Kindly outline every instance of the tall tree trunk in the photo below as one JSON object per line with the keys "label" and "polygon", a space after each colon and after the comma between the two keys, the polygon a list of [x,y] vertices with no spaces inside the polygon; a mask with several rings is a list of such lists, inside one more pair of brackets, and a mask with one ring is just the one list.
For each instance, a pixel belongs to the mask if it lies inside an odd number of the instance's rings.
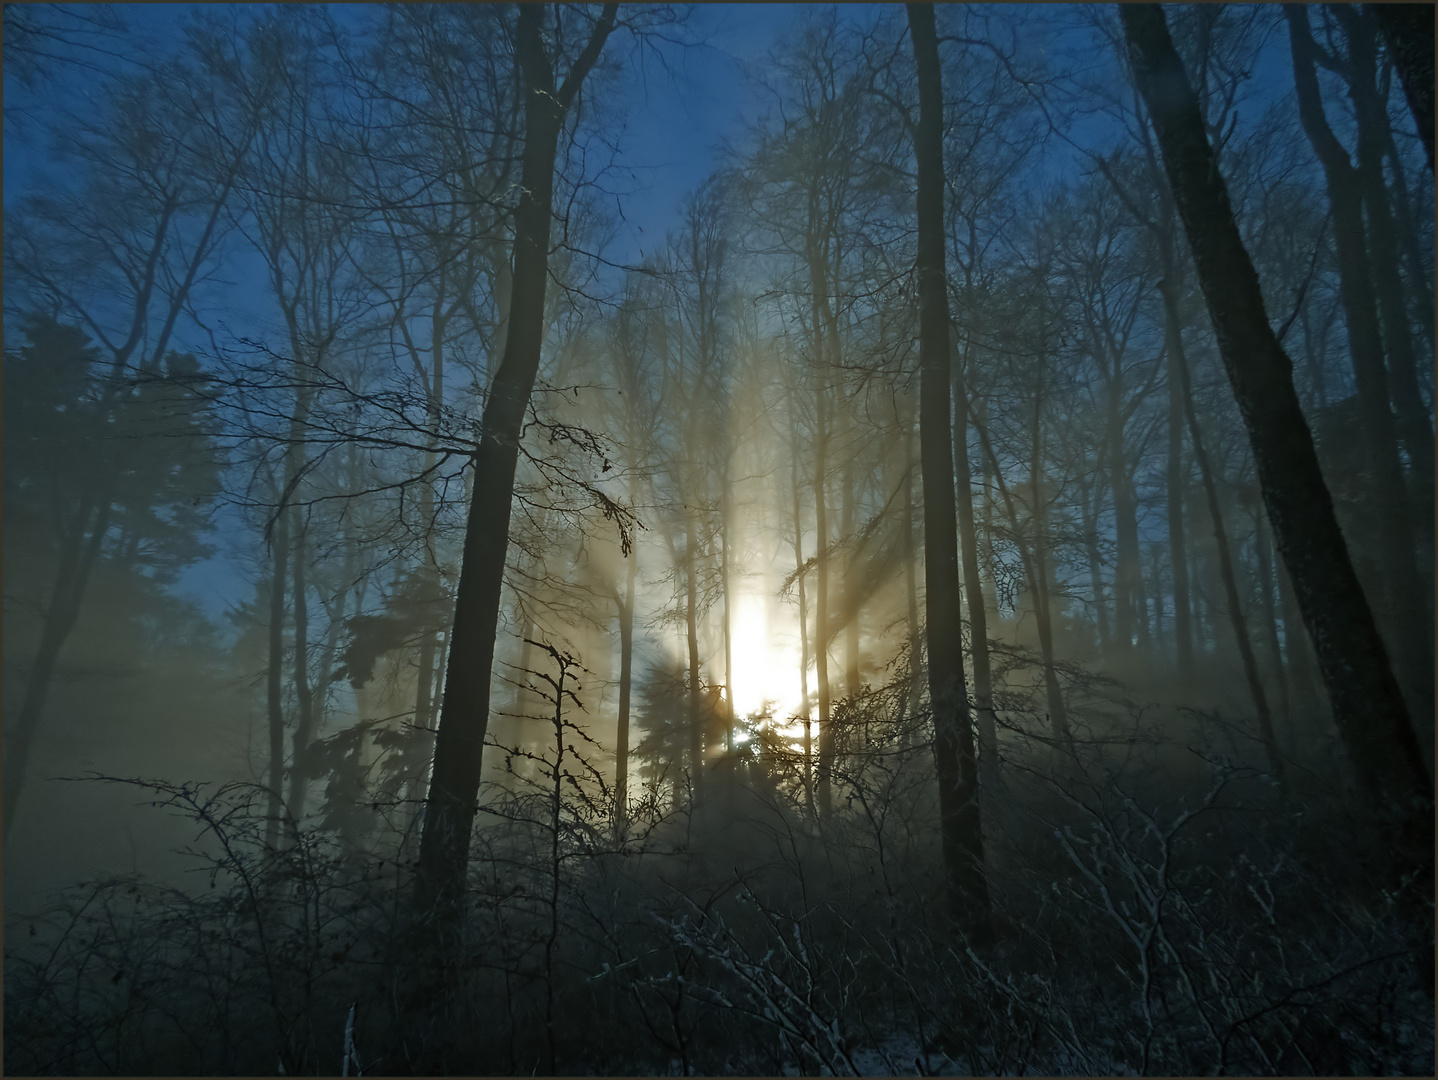
{"label": "tall tree trunk", "polygon": [[[1399,435],[1407,452],[1412,479],[1410,500],[1419,567],[1432,564],[1434,543],[1434,504],[1435,472],[1433,431],[1418,379],[1416,352],[1409,320],[1397,233],[1383,172],[1383,159],[1391,134],[1386,106],[1377,89],[1377,23],[1364,9],[1336,5],[1331,9],[1346,31],[1349,45],[1348,83],[1358,122],[1357,163],[1356,174],[1368,225],[1369,253]],[[1433,714],[1432,658],[1433,654],[1431,584],[1428,578],[1416,592],[1409,617],[1415,621],[1404,632],[1397,659],[1400,676],[1414,716]],[[1406,634],[1416,631],[1418,635],[1410,640]]]}
{"label": "tall tree trunk", "polygon": [[686,507],[686,545],[685,560],[686,582],[686,635],[688,656],[689,744],[690,784],[696,802],[703,786],[704,752],[704,715],[701,686],[701,667],[698,639],[697,609],[698,605],[697,575],[698,571],[697,532],[694,507]]}
{"label": "tall tree trunk", "polygon": [[[832,765],[833,734],[831,719],[831,690],[828,671],[828,648],[830,640],[829,609],[828,524],[826,506],[827,442],[827,380],[820,339],[816,331],[816,352],[818,371],[814,482],[816,529],[816,598],[815,649],[818,702],[819,753],[817,786],[820,813],[827,816],[831,808],[830,772]],[[816,330],[818,323],[816,307]]]}
{"label": "tall tree trunk", "polygon": [[805,564],[802,552],[802,534],[803,528],[799,473],[799,446],[792,385],[789,390],[789,423],[791,462],[791,480],[794,534],[794,557],[797,576],[801,654],[800,676],[803,731],[804,785],[806,805],[812,817],[814,811],[813,764],[811,728],[812,708],[809,695],[808,672],[810,657]]}
{"label": "tall tree trunk", "polygon": [[1157,5],[1119,5],[1135,80],[1154,120],[1166,172],[1188,238],[1225,367],[1248,432],[1269,519],[1319,661],[1336,720],[1362,788],[1375,809],[1393,800],[1411,825],[1411,850],[1432,853],[1432,786],[1406,706],[1347,551],[1292,382],[1292,367],[1268,321],[1257,276],[1239,233],[1225,186],[1208,141],[1197,101]]}
{"label": "tall tree trunk", "polygon": [[1168,433],[1166,470],[1168,534],[1173,580],[1175,647],[1177,675],[1180,695],[1185,693],[1192,687],[1192,622],[1189,591],[1189,570],[1183,507],[1183,497],[1186,480],[1183,459],[1183,433],[1184,419],[1183,396],[1178,371],[1183,362],[1182,326],[1179,311],[1180,282],[1178,260],[1172,256],[1173,243],[1165,243],[1165,276],[1159,286],[1164,308],[1166,353],[1168,358]]}
{"label": "tall tree trunk", "polygon": [[516,54],[524,82],[525,141],[521,165],[521,193],[515,219],[512,299],[502,360],[494,375],[482,417],[480,444],[474,455],[474,485],[467,523],[432,779],[417,871],[417,901],[422,911],[439,904],[456,915],[462,893],[481,770],[482,751],[488,724],[490,685],[520,434],[539,364],[542,343],[556,149],[567,109],[597,58],[615,22],[618,4],[606,4],[590,38],[556,91],[551,58],[544,43],[544,7],[521,5],[517,20]]}
{"label": "tall tree trunk", "polygon": [[1274,601],[1274,585],[1272,569],[1271,544],[1265,511],[1262,506],[1261,495],[1255,486],[1247,490],[1255,526],[1254,542],[1258,571],[1264,633],[1274,675],[1274,682],[1278,692],[1278,714],[1291,734],[1291,705],[1288,681],[1284,666],[1277,625],[1277,613]]}
{"label": "tall tree trunk", "polygon": [[1106,397],[1106,446],[1108,450],[1107,465],[1114,504],[1117,547],[1117,560],[1114,589],[1116,605],[1115,631],[1120,655],[1131,655],[1137,645],[1147,637],[1143,616],[1144,604],[1137,518],[1137,504],[1129,474],[1129,466],[1124,453],[1124,417],[1118,358],[1113,357],[1114,375],[1108,386]]}
{"label": "tall tree trunk", "polygon": [[[534,718],[528,711],[534,704],[534,695],[529,686],[529,680],[523,677],[523,673],[533,670],[535,664],[533,639],[538,637],[538,627],[533,617],[526,615],[523,620],[523,629],[519,644],[518,677],[514,681],[514,694],[512,710],[514,716],[500,719],[501,726],[508,719],[508,733],[505,737],[512,744],[527,750],[525,731],[525,720]],[[529,764],[526,760],[518,766],[523,769]]]}
{"label": "tall tree trunk", "polygon": [[986,613],[978,562],[978,542],[973,505],[973,494],[968,443],[968,398],[964,357],[952,367],[954,465],[959,536],[965,592],[968,606],[975,701],[977,712],[981,770],[985,779],[997,776],[999,763]]}
{"label": "tall tree trunk", "polygon": [[727,464],[721,479],[720,544],[720,581],[723,604],[723,616],[722,629],[725,671],[725,753],[732,753],[735,724],[733,653],[732,649],[733,597],[731,586],[729,543],[730,539],[729,516],[729,474]]}
{"label": "tall tree trunk", "polygon": [[1417,567],[1411,507],[1399,457],[1398,431],[1390,402],[1390,389],[1373,286],[1373,270],[1365,246],[1361,179],[1324,118],[1314,64],[1314,49],[1306,9],[1285,4],[1301,121],[1323,167],[1331,203],[1342,305],[1346,320],[1371,488],[1368,511],[1384,521],[1380,533],[1383,583],[1395,663],[1401,684],[1416,707],[1432,712],[1432,668],[1431,623],[1423,600],[1424,588]]}
{"label": "tall tree trunk", "polygon": [[1112,643],[1098,541],[1098,508],[1103,499],[1095,471],[1096,480],[1092,485],[1086,481],[1079,481],[1080,508],[1085,550],[1090,579],[1090,584],[1096,619],[1100,655],[1107,661],[1111,655]]}
{"label": "tall tree trunk", "polygon": [[[979,521],[982,549],[987,554],[990,570],[986,577],[985,607],[986,615],[996,624],[1000,623],[997,578],[994,569],[998,561],[994,545],[993,515],[995,503],[993,492],[996,486],[991,471],[991,463],[987,454],[981,454],[980,470],[983,498]],[[987,404],[984,398],[976,396],[968,405],[969,421],[977,431],[982,432],[987,428]]]}
{"label": "tall tree trunk", "polygon": [[[625,592],[619,604],[620,656],[619,693],[616,744],[616,763],[614,829],[617,843],[623,841],[627,825],[627,807],[633,640],[633,628],[637,573],[637,547],[633,547],[627,555]],[[634,496],[631,488],[631,505]]]}
{"label": "tall tree trunk", "polygon": [[1434,170],[1435,87],[1434,35],[1435,31],[1434,7],[1430,4],[1374,3],[1365,5],[1377,18],[1399,73],[1407,100],[1425,149],[1430,172]]}
{"label": "tall tree trunk", "polygon": [[1421,233],[1412,208],[1402,159],[1390,125],[1384,129],[1384,151],[1392,173],[1391,197],[1393,214],[1409,277],[1407,295],[1410,311],[1417,316],[1427,351],[1431,352],[1435,344],[1435,316],[1432,303],[1433,291],[1433,264],[1424,258],[1419,243]]}
{"label": "tall tree trunk", "polygon": [[[1282,563],[1281,554],[1275,569],[1279,595],[1279,604],[1284,626],[1284,657],[1293,713],[1310,720],[1322,707],[1315,680],[1313,647],[1299,610],[1289,574]],[[1293,726],[1296,744],[1305,742],[1297,728],[1296,722]]]}
{"label": "tall tree trunk", "polygon": [[[845,618],[845,695],[853,699],[859,692],[860,688],[858,609],[859,605],[859,586],[856,578],[855,553],[851,546],[845,562],[842,592]],[[841,517],[840,534],[846,542],[852,545],[855,520],[854,474],[852,450],[841,471]]]}
{"label": "tall tree trunk", "polygon": [[[1434,471],[1434,438],[1417,377],[1417,359],[1409,323],[1398,238],[1383,169],[1386,145],[1391,137],[1387,109],[1377,90],[1377,26],[1357,7],[1350,9],[1336,4],[1332,10],[1347,32],[1349,42],[1350,90],[1358,121],[1357,164],[1356,174],[1367,219],[1372,271],[1399,430],[1410,459],[1417,493],[1426,497],[1430,532]],[[1424,508],[1420,505],[1415,516],[1421,528]]]}
{"label": "tall tree trunk", "polygon": [[1260,733],[1274,778],[1281,784],[1285,784],[1285,772],[1274,735],[1272,718],[1243,613],[1227,531],[1224,525],[1216,483],[1205,448],[1192,397],[1186,361],[1180,352],[1176,360],[1190,436],[1208,507],[1220,576],[1222,581],[1230,622],[1257,717]]}
{"label": "tall tree trunk", "polygon": [[940,801],[941,843],[953,918],[970,934],[981,941],[987,937],[990,916],[978,792],[977,756],[963,668],[961,610],[950,419],[951,351],[943,225],[943,108],[937,34],[933,6],[908,4],[907,14],[918,74],[919,117],[914,136],[918,173],[918,248],[915,268],[919,289],[920,447],[924,505],[924,541],[928,675],[935,730],[935,752]]}
{"label": "tall tree trunk", "polygon": [[1033,608],[1039,640],[1049,718],[1054,737],[1057,741],[1066,741],[1069,735],[1066,708],[1057,678],[1056,663],[1046,589],[1039,583],[1046,571],[1037,561],[1022,537],[1022,524],[1015,502],[1009,490],[986,430],[971,413],[984,455],[988,460],[1007,514],[1022,564],[1026,589],[1033,602]]}
{"label": "tall tree trunk", "polygon": [[[1067,715],[1057,677],[1052,625],[1052,607],[1050,601],[1050,573],[1047,554],[1047,520],[1043,487],[1044,466],[1041,422],[1044,395],[1043,366],[1041,361],[1036,368],[1037,378],[1034,397],[1030,463],[1031,519],[1034,538],[1029,573],[1029,586],[1033,599],[1051,724],[1057,737],[1066,738],[1068,734]],[[1140,606],[1133,613],[1141,620],[1144,616],[1141,596],[1130,592],[1130,600],[1137,599]],[[1120,460],[1120,481],[1126,467]],[[1019,528],[1015,518],[1015,532]]]}
{"label": "tall tree trunk", "polygon": [[[906,704],[907,712],[912,713],[918,708],[921,689],[920,682],[921,661],[923,644],[920,633],[917,586],[917,551],[914,542],[915,511],[914,488],[916,457],[913,448],[914,436],[911,411],[905,409],[903,442],[905,471],[904,475],[903,534],[903,549],[906,611],[909,647],[908,690]],[[987,610],[981,593],[979,608]]]}
{"label": "tall tree trunk", "polygon": [[268,787],[265,838],[266,851],[274,851],[277,846],[283,809],[284,752],[283,673],[286,581],[289,556],[289,513],[285,500],[286,492],[282,491],[272,533],[272,564],[268,637],[267,681]]}
{"label": "tall tree trunk", "polygon": [[[434,449],[427,449],[425,455],[425,476],[420,488],[420,515],[423,549],[421,576],[421,603],[426,606],[439,600],[441,582],[434,540],[435,519],[433,470],[435,466]],[[437,289],[431,322],[433,360],[431,374],[426,386],[428,405],[429,436],[432,443],[439,439],[444,391],[444,338],[449,317],[442,308],[443,285]],[[418,659],[414,723],[421,728],[430,727],[429,719],[434,699],[436,635],[429,625],[429,611],[422,608],[422,635]],[[427,789],[426,776],[430,767],[429,737],[425,737],[426,750],[421,755],[423,762],[419,775],[410,786],[410,797],[417,802],[416,792]]]}
{"label": "tall tree trunk", "polygon": [[297,822],[303,819],[308,777],[303,762],[304,752],[316,738],[318,718],[309,674],[308,619],[307,589],[305,574],[305,539],[301,524],[296,520],[292,563],[295,652],[293,665],[298,711],[297,723],[292,739],[292,755],[287,802],[289,815]]}
{"label": "tall tree trunk", "polygon": [[77,620],[88,578],[97,560],[114,512],[114,504],[107,495],[93,501],[82,501],[72,529],[63,546],[34,659],[31,664],[24,694],[13,722],[7,714],[4,744],[4,833],[7,837],[14,822],[27,769],[28,758],[62,649]]}

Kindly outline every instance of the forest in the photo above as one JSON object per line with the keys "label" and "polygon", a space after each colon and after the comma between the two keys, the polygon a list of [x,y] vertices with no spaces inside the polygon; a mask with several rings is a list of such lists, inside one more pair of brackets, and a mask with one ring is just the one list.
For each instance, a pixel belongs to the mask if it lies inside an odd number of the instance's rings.
{"label": "forest", "polygon": [[6,5],[4,11],[4,1069],[10,1075],[1430,1075],[1434,1072],[1434,7],[1425,4],[453,5]]}

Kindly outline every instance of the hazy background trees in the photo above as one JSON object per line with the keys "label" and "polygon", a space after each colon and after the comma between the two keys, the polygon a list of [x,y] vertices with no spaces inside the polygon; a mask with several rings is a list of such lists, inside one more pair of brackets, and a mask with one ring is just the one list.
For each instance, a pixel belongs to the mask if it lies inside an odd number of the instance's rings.
{"label": "hazy background trees", "polygon": [[[1403,968],[1431,944],[1432,867],[1417,853],[1370,879],[1375,851],[1419,852],[1432,775],[1432,173],[1384,12],[1370,8],[1174,6],[1164,12],[994,6],[794,8],[774,15],[772,47],[733,64],[702,39],[727,16],[666,6],[195,8],[162,28],[107,8],[7,7],[6,345],[6,639],[7,1043],[30,1070],[336,1068],[349,1001],[367,1069],[653,1070],[1421,1071],[1422,984]],[[679,184],[653,187],[653,132],[641,109],[708,79],[741,101]],[[188,843],[214,873],[215,896],[197,895],[166,850]],[[1190,243],[1202,212],[1225,225],[1231,265]],[[438,900],[445,946],[411,933]],[[203,965],[211,1013],[178,994]],[[145,789],[54,779],[87,774],[154,781]],[[166,926],[228,926],[203,943]],[[64,1025],[107,1032],[81,1049]],[[1333,1034],[1366,1023],[1362,1048]]]}

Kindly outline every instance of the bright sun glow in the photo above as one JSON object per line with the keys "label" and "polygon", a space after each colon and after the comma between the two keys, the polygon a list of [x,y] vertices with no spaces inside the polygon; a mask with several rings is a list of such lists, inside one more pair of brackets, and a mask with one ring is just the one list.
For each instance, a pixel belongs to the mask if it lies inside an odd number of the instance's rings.
{"label": "bright sun glow", "polygon": [[799,647],[789,641],[793,634],[781,634],[764,595],[749,594],[741,597],[736,604],[731,647],[734,667],[732,678],[735,711],[738,716],[750,716],[768,707],[777,722],[783,724],[800,709]]}

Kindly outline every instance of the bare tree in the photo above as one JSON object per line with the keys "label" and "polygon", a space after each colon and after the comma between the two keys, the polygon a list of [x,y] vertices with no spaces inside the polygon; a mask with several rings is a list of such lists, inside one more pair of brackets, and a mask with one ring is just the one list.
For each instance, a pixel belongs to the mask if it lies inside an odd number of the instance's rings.
{"label": "bare tree", "polygon": [[521,172],[522,195],[516,215],[513,292],[504,351],[493,381],[481,424],[481,441],[474,458],[475,481],[466,530],[464,565],[459,582],[430,791],[418,868],[420,909],[456,904],[462,892],[488,715],[490,673],[509,532],[508,526],[519,439],[540,359],[556,153],[565,118],[615,24],[619,8],[612,3],[604,8],[561,82],[557,82],[557,60],[544,41],[545,9],[535,6],[520,8],[515,49],[524,79],[525,139]]}
{"label": "bare tree", "polygon": [[919,246],[915,269],[919,293],[920,331],[920,447],[924,494],[924,548],[928,675],[934,725],[943,848],[952,917],[978,938],[986,935],[989,911],[978,793],[977,754],[962,659],[961,606],[949,405],[951,347],[943,236],[942,103],[937,31],[932,7],[910,4],[907,8],[918,78],[919,114],[915,130],[915,152],[918,163],[918,214]]}
{"label": "bare tree", "polygon": [[[1257,278],[1236,226],[1224,183],[1215,165],[1194,92],[1168,34],[1161,9],[1152,5],[1120,6],[1136,82],[1153,117],[1166,172],[1189,241],[1225,367],[1248,432],[1269,519],[1314,646],[1343,739],[1367,797],[1378,807],[1390,799],[1400,804],[1403,817],[1431,836],[1431,785],[1414,730],[1371,613],[1352,566],[1293,386],[1290,363],[1267,319]],[[1415,838],[1413,851],[1432,849]]]}

